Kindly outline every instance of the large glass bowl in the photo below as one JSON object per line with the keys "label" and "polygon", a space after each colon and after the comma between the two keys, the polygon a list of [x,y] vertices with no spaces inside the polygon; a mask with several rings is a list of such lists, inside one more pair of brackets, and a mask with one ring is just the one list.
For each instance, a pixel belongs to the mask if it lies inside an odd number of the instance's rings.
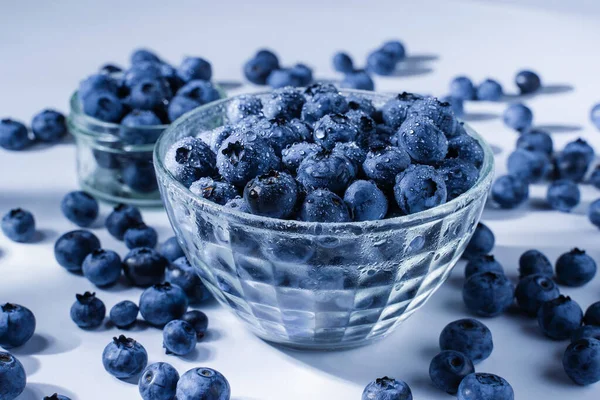
{"label": "large glass bowl", "polygon": [[[298,348],[329,349],[357,346],[384,337],[422,306],[446,279],[463,252],[480,218],[493,175],[493,155],[485,141],[467,126],[467,132],[479,141],[486,154],[478,181],[468,192],[445,204],[425,212],[377,221],[342,223],[315,223],[272,219],[238,212],[197,197],[173,178],[164,165],[165,153],[181,137],[196,135],[226,123],[226,109],[234,97],[201,107],[171,125],[158,140],[154,155],[154,163],[161,193],[170,221],[189,260],[216,299],[239,316],[255,334],[266,340]],[[356,93],[368,97],[379,107],[392,96],[359,91],[341,91],[345,95]],[[257,94],[264,98],[268,93]]]}

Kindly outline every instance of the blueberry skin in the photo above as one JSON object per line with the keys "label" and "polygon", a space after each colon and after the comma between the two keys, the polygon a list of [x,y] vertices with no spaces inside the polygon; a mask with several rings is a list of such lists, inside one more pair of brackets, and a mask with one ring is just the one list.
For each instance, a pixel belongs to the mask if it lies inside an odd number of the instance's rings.
{"label": "blueberry skin", "polygon": [[590,114],[590,118],[593,124],[599,129],[600,129],[600,103],[598,104],[597,104],[591,109]]}
{"label": "blueberry skin", "polygon": [[339,142],[350,142],[355,141],[358,135],[358,130],[356,126],[352,124],[349,118],[342,114],[330,114],[323,117],[315,123],[314,127],[313,138],[315,142],[319,144],[324,148],[330,150]]}
{"label": "blueberry skin", "polygon": [[192,325],[185,321],[181,320],[173,320],[166,324],[166,325],[163,329],[163,346],[166,350],[167,354],[175,354],[181,356],[187,355],[195,349],[197,342],[197,334]]}
{"label": "blueberry skin", "polygon": [[305,198],[298,215],[298,220],[310,222],[351,222],[351,217],[349,211],[342,198],[326,189],[316,189],[308,194]]}
{"label": "blueberry skin", "polygon": [[332,150],[332,154],[343,156],[347,158],[353,165],[358,175],[362,169],[362,166],[365,161],[367,157],[367,152],[362,148],[355,142],[347,142],[345,143],[337,143]]}
{"label": "blueberry skin", "polygon": [[22,364],[19,360],[9,353],[0,351],[0,381],[2,384],[0,387],[0,398],[8,400],[14,400],[22,393],[26,385],[26,374]]}
{"label": "blueberry skin", "polygon": [[193,183],[190,187],[190,191],[196,195],[218,204],[223,205],[238,195],[238,191],[236,187],[226,182],[220,182],[208,177],[203,177]]}
{"label": "blueberry skin", "polygon": [[588,218],[592,224],[593,224],[599,228],[600,228],[600,199],[598,199],[591,203],[588,210]]}
{"label": "blueberry skin", "polygon": [[345,74],[343,79],[340,84],[340,88],[346,88],[351,89],[371,91],[375,90],[375,85],[373,80],[367,71],[362,70],[350,72]]}
{"label": "blueberry skin", "polygon": [[244,198],[250,209],[253,214],[274,218],[285,219],[291,215],[295,208],[296,202],[298,198],[298,190],[296,182],[292,176],[286,172],[270,171],[269,173],[257,177],[248,182],[244,190]]}
{"label": "blueberry skin", "polygon": [[173,122],[183,115],[196,108],[201,106],[200,103],[188,97],[176,95],[170,101],[168,107],[168,117],[170,122]]}
{"label": "blueberry skin", "polygon": [[175,236],[168,239],[160,245],[159,249],[159,253],[170,262],[172,262],[181,257],[184,257],[185,255]]}
{"label": "blueberry skin", "polygon": [[476,92],[476,96],[477,100],[486,101],[497,101],[501,99],[503,95],[503,89],[501,85],[496,81],[492,79],[486,79],[477,87]]}
{"label": "blueberry skin", "polygon": [[105,122],[109,122],[116,123],[120,121],[125,111],[124,107],[120,100],[116,95],[106,91],[95,91],[82,98],[83,112],[87,115]]}
{"label": "blueberry skin", "polygon": [[6,303],[0,307],[0,346],[7,350],[21,346],[27,342],[34,334],[36,326],[36,320],[34,315],[28,308],[16,304]]}
{"label": "blueberry skin", "polygon": [[575,141],[568,143],[563,150],[555,157],[555,167],[556,173],[559,178],[572,180],[577,182],[582,181],[590,165],[594,158],[594,149],[584,140],[580,138]]}
{"label": "blueberry skin", "polygon": [[411,165],[404,171],[396,176],[396,183],[394,187],[394,196],[401,211],[406,215],[430,209],[446,202],[447,196],[447,191],[444,179],[433,167],[424,165]]}
{"label": "blueberry skin", "polygon": [[187,187],[188,187],[194,182],[203,177],[213,176],[215,173],[215,165],[217,158],[212,150],[201,139],[193,137],[185,137],[174,144],[167,152],[165,159],[165,166],[173,176],[177,180]]}
{"label": "blueberry skin", "polygon": [[472,100],[476,98],[476,90],[472,82],[468,77],[464,76],[460,76],[455,78],[451,81],[449,91],[451,96],[463,100]]}
{"label": "blueberry skin", "polygon": [[86,97],[92,93],[99,92],[107,92],[112,94],[117,95],[119,89],[119,85],[117,81],[112,76],[105,74],[93,74],[80,82],[78,89],[78,96],[81,101]]}
{"label": "blueberry skin", "polygon": [[124,241],[128,249],[140,248],[141,247],[155,248],[158,241],[158,236],[156,230],[142,223],[131,227],[125,232]]}
{"label": "blueberry skin", "polygon": [[367,69],[372,72],[378,75],[387,76],[392,75],[396,68],[397,61],[393,55],[387,52],[385,52],[379,49],[370,53],[367,58]]}
{"label": "blueberry skin", "polygon": [[159,57],[151,50],[140,48],[142,49],[137,49],[131,53],[130,58],[131,64],[135,64],[146,61],[160,63],[161,61]]}
{"label": "blueberry skin", "polygon": [[236,197],[228,201],[225,205],[225,207],[236,210],[236,211],[244,213],[251,213],[249,206],[243,198],[244,197],[237,196]]}
{"label": "blueberry skin", "polygon": [[473,319],[462,319],[449,323],[442,331],[439,338],[439,345],[441,350],[453,350],[465,354],[475,365],[488,358],[492,352],[493,348],[493,341],[491,332],[484,324],[477,320]]}
{"label": "blueberry skin", "polygon": [[271,92],[268,98],[264,100],[263,109],[264,116],[269,119],[282,118],[288,120],[301,117],[302,108],[306,100],[300,91],[291,87],[282,87]]}
{"label": "blueberry skin", "polygon": [[244,187],[250,180],[259,175],[265,174],[271,170],[278,170],[280,165],[280,160],[271,146],[264,141],[256,140],[250,142],[237,135],[232,135],[223,142],[217,154],[216,161],[218,170],[224,180],[238,187]]}
{"label": "blueberry skin", "polygon": [[449,138],[466,133],[454,115],[451,104],[447,102],[443,102],[434,97],[426,97],[415,101],[409,110],[409,115],[416,115],[418,117],[416,121],[425,119],[433,121],[434,125],[443,132],[446,137]]}
{"label": "blueberry skin", "polygon": [[[351,124],[355,126],[358,132],[356,143],[362,147],[368,147],[368,143],[373,140],[373,136],[377,136],[377,125],[371,116],[364,111],[356,109],[356,110],[351,109],[344,115],[349,119]],[[339,145],[343,145],[345,143],[336,143],[334,147]]]}
{"label": "blueberry skin", "polygon": [[174,261],[167,267],[165,281],[182,288],[186,294],[190,303],[193,304],[197,304],[206,301],[212,297],[208,290],[201,281],[194,268],[190,264],[185,256]]}
{"label": "blueberry skin", "polygon": [[188,306],[188,299],[183,289],[176,285],[172,285],[168,282],[160,284],[156,284],[148,288],[142,293],[139,303],[140,312],[143,318],[150,324],[158,327],[162,327],[172,320],[179,319],[185,313]]}
{"label": "blueberry skin", "polygon": [[504,124],[511,128],[521,132],[527,131],[531,127],[533,120],[533,114],[531,110],[526,106],[520,103],[512,104],[503,112],[503,118]]}
{"label": "blueberry skin", "polygon": [[143,222],[141,212],[135,207],[130,205],[118,204],[113,209],[106,219],[105,225],[110,234],[118,240],[123,240],[125,232],[131,227]]}
{"label": "blueberry skin", "polygon": [[254,57],[246,62],[243,67],[243,71],[246,78],[251,82],[258,85],[265,85],[267,78],[272,71],[279,68],[279,61],[276,55],[272,52],[268,50],[260,50]]}
{"label": "blueberry skin", "polygon": [[120,257],[115,251],[101,249],[97,249],[88,254],[85,258],[82,264],[82,270],[85,277],[96,286],[101,287],[108,287],[117,283],[121,275],[122,269],[122,262]]}
{"label": "blueberry skin", "polygon": [[464,115],[464,101],[460,99],[452,97],[448,95],[440,98],[440,101],[444,102],[449,103],[451,108],[453,112],[456,117],[463,117]]}
{"label": "blueberry skin", "polygon": [[515,82],[520,90],[521,94],[527,94],[532,93],[540,89],[541,85],[541,81],[539,76],[535,72],[528,70],[522,70],[517,73],[515,77]]}
{"label": "blueberry skin", "polygon": [[231,391],[229,383],[225,377],[218,371],[208,368],[201,367],[192,369],[182,375],[177,385],[176,396],[176,400],[195,400],[199,399],[206,400],[229,400],[231,395]]}
{"label": "blueberry skin", "polygon": [[138,384],[139,392],[143,400],[173,400],[175,397],[177,383],[180,377],[176,369],[168,363],[158,362],[147,366],[141,374]]}
{"label": "blueberry skin", "polygon": [[556,277],[558,282],[567,286],[578,287],[585,285],[593,279],[596,274],[597,269],[596,262],[583,250],[575,248],[570,251],[561,255],[556,262]]}
{"label": "blueberry skin", "polygon": [[465,277],[467,279],[473,275],[484,272],[494,272],[500,274],[504,274],[504,269],[501,264],[497,261],[493,255],[486,254],[472,257],[466,265],[465,268]]}
{"label": "blueberry skin", "polygon": [[313,72],[311,68],[304,64],[298,63],[289,69],[290,73],[296,78],[299,83],[299,86],[307,86],[312,83],[313,79]]}
{"label": "blueberry skin", "polygon": [[161,282],[164,276],[165,269],[169,263],[166,259],[153,249],[142,247],[133,249],[126,255],[123,261],[123,269],[125,275],[134,286],[143,287],[147,287]]}
{"label": "blueberry skin", "polygon": [[584,338],[570,344],[565,351],[563,358],[563,366],[566,373],[575,383],[583,386],[592,384],[600,381],[600,340],[592,338]]}
{"label": "blueberry skin", "polygon": [[316,154],[322,149],[321,146],[315,143],[299,142],[292,145],[282,150],[282,163],[287,169],[295,174],[299,166],[304,159],[312,155]]}
{"label": "blueberry skin", "polygon": [[291,69],[286,68],[282,69],[273,70],[269,75],[266,82],[271,88],[276,89],[287,87],[289,86],[294,87],[301,87],[301,80],[298,76],[293,73]]}
{"label": "blueberry skin", "polygon": [[561,295],[554,299],[541,304],[537,314],[538,324],[545,335],[554,340],[563,340],[567,339],[582,325],[583,313],[579,305],[568,296]]}
{"label": "blueberry skin", "polygon": [[281,156],[282,150],[293,143],[309,140],[310,131],[306,127],[289,124],[286,120],[278,118],[270,120],[263,119],[254,124],[246,134],[246,141],[252,141],[254,132],[258,135],[259,140],[263,141],[274,149],[277,156]]}
{"label": "blueberry skin", "polygon": [[384,218],[387,213],[388,207],[388,203],[387,198],[383,192],[379,189],[375,183],[363,180],[356,180],[348,187],[344,195],[344,201],[349,209],[354,221],[360,221],[379,220]]}
{"label": "blueberry skin", "polygon": [[585,317],[584,317],[586,325],[595,325],[600,326],[600,301],[589,306],[585,313]]}
{"label": "blueberry skin", "polygon": [[122,85],[129,89],[130,89],[142,81],[147,80],[152,80],[163,79],[162,68],[162,64],[148,61],[142,61],[131,66],[131,68],[125,71],[121,79]]}
{"label": "blueberry skin", "polygon": [[529,186],[528,182],[520,178],[510,175],[505,175],[497,178],[495,182],[493,183],[491,191],[491,196],[494,202],[500,207],[504,209],[512,209],[517,207],[526,201],[529,196]]}
{"label": "blueberry skin", "polygon": [[134,109],[147,110],[151,110],[165,104],[168,100],[172,98],[172,93],[170,87],[165,79],[161,77],[162,78],[150,79],[144,79],[132,86],[127,101],[129,106]]}
{"label": "blueberry skin", "polygon": [[130,327],[136,322],[139,311],[139,307],[134,303],[130,301],[126,300],[127,301],[121,301],[111,308],[109,315],[110,320],[116,327],[121,329],[125,329]]}
{"label": "blueberry skin", "polygon": [[405,120],[402,124],[397,133],[398,142],[407,152],[413,160],[419,163],[427,164],[439,162],[445,158],[448,148],[448,140],[442,131],[438,129],[432,120],[425,117],[413,116]]}
{"label": "blueberry skin", "polygon": [[473,373],[466,376],[461,382],[458,388],[457,396],[457,400],[514,400],[514,392],[510,384],[504,379],[494,374],[482,373]]}
{"label": "blueberry skin", "polygon": [[569,212],[580,203],[580,191],[578,185],[573,181],[565,179],[561,179],[553,182],[549,185],[547,190],[546,199],[551,208],[563,212]]}
{"label": "blueberry skin", "polygon": [[362,165],[364,173],[367,177],[386,190],[392,188],[396,181],[396,177],[408,169],[411,163],[410,155],[402,148],[389,146],[384,148],[372,150],[367,155],[365,160]]}
{"label": "blueberry skin", "polygon": [[146,366],[148,361],[147,353],[144,347],[139,343],[132,339],[122,335],[113,339],[113,341],[106,346],[103,352],[102,357],[103,366],[108,373],[120,379],[126,379],[134,377],[141,373]]}
{"label": "blueberry skin", "polygon": [[494,317],[500,315],[505,311],[513,304],[515,288],[505,275],[494,272],[483,272],[471,276],[465,283],[462,290],[463,300],[467,308],[472,312],[480,316],[487,317]]}
{"label": "blueberry skin", "polygon": [[338,93],[336,88],[336,92],[318,92],[314,95],[308,98],[303,106],[301,115],[302,119],[311,124],[313,124],[327,114],[337,113],[342,114],[348,111],[349,107],[346,98],[342,95]]}
{"label": "blueberry skin", "polygon": [[459,159],[471,163],[478,169],[483,165],[484,155],[483,149],[477,140],[470,136],[462,134],[451,138],[448,141],[448,148],[446,156],[447,159]]}
{"label": "blueberry skin", "polygon": [[551,166],[550,160],[545,153],[516,148],[509,156],[507,160],[507,167],[509,174],[526,181],[526,182],[531,183],[538,182],[546,176],[550,170]]}
{"label": "blueberry skin", "polygon": [[219,92],[211,82],[203,80],[192,80],[187,83],[183,86],[176,92],[177,96],[183,96],[191,99],[196,101],[201,105],[206,104],[210,102],[218,100],[220,96]]}
{"label": "blueberry skin", "polygon": [[208,318],[204,312],[197,310],[190,310],[184,314],[181,318],[184,321],[188,322],[194,329],[196,332],[198,340],[199,339],[203,338],[208,327]]}
{"label": "blueberry skin", "polygon": [[250,95],[242,95],[234,99],[228,104],[226,114],[230,123],[237,123],[251,115],[261,116],[263,106],[262,102],[258,97]]}
{"label": "blueberry skin", "polygon": [[10,210],[7,214],[4,215],[0,224],[4,235],[13,241],[23,243],[30,242],[33,238],[35,234],[35,220],[32,213],[26,210],[19,208]]}
{"label": "blueberry skin", "polygon": [[162,125],[162,122],[155,113],[149,110],[133,110],[122,119],[119,131],[119,136],[124,143],[138,145],[152,143],[156,141],[157,137],[150,129],[144,129],[144,127]]}
{"label": "blueberry skin", "polygon": [[591,174],[589,178],[589,183],[593,185],[596,189],[600,189],[600,166],[596,166]]}
{"label": "blueberry skin", "polygon": [[404,381],[398,380],[386,376],[382,378],[378,378],[367,385],[363,391],[361,399],[364,400],[412,400],[413,398],[410,387]]}
{"label": "blueberry skin", "polygon": [[61,139],[67,132],[66,119],[62,113],[51,109],[45,109],[33,117],[31,125],[31,128],[35,138],[40,141],[49,143],[53,143]]}
{"label": "blueberry skin", "polygon": [[305,190],[309,191],[320,188],[329,190],[335,193],[343,193],[356,174],[356,170],[350,161],[346,157],[325,152],[321,152],[307,157],[299,164],[296,179]]}
{"label": "blueberry skin", "polygon": [[444,391],[449,394],[456,394],[460,383],[464,377],[475,371],[472,361],[466,356],[463,353],[451,350],[445,350],[436,355],[432,360],[429,367],[429,375],[432,382],[437,388]]}
{"label": "blueberry skin", "polygon": [[411,93],[404,92],[387,101],[381,108],[381,112],[384,123],[394,129],[398,129],[407,117],[409,110],[416,101],[422,99],[422,96]]}
{"label": "blueberry skin", "polygon": [[466,192],[474,186],[479,177],[479,171],[473,164],[467,161],[459,159],[446,159],[438,166],[437,170],[443,177],[447,191],[447,199],[448,201],[456,198]]}
{"label": "blueberry skin", "polygon": [[405,47],[401,41],[395,40],[386,41],[382,46],[381,50],[393,56],[396,62],[402,61],[406,56],[406,52]]}
{"label": "blueberry skin", "polygon": [[55,243],[54,250],[54,254],[57,261],[60,265],[71,272],[81,272],[83,262],[86,256],[95,250],[100,249],[101,245],[99,239],[91,232],[84,230],[75,230],[66,233],[59,237]]}
{"label": "blueberry skin", "polygon": [[72,306],[70,310],[70,317],[80,329],[93,329],[99,327],[102,323],[106,314],[106,309],[104,303],[94,295],[96,293],[85,292],[83,295],[79,294],[76,295],[76,301]]}
{"label": "blueberry skin", "polygon": [[549,277],[553,277],[554,271],[552,264],[544,254],[537,250],[533,249],[525,252],[519,257],[519,273],[520,279],[530,275],[541,275]]}
{"label": "blueberry skin", "polygon": [[487,254],[491,252],[494,246],[495,242],[495,237],[493,233],[489,227],[483,223],[479,222],[463,254],[463,258],[470,259],[474,258],[474,257]]}
{"label": "blueberry skin", "polygon": [[577,341],[581,339],[590,338],[597,339],[595,340],[600,340],[600,326],[592,325],[584,325],[579,328],[571,335],[570,339],[572,343]]}
{"label": "blueberry skin", "polygon": [[187,82],[198,79],[199,80],[210,81],[212,74],[212,67],[210,63],[206,60],[202,58],[198,57],[185,57],[180,65],[177,70],[179,76],[183,81]]}
{"label": "blueberry skin", "polygon": [[66,218],[80,227],[88,227],[95,221],[98,216],[99,210],[99,206],[97,200],[90,195],[82,191],[74,191],[66,194],[61,201],[61,211]]}
{"label": "blueberry skin", "polygon": [[560,295],[559,289],[550,277],[542,275],[529,275],[520,279],[515,291],[515,297],[519,308],[531,317],[535,317],[542,303],[555,299]]}
{"label": "blueberry skin", "polygon": [[18,151],[27,147],[33,142],[29,136],[27,128],[22,123],[7,118],[0,120],[0,147],[1,147],[7,150]]}
{"label": "blueberry skin", "polygon": [[338,52],[333,55],[332,61],[334,70],[341,73],[349,73],[354,71],[354,68],[352,59],[347,53],[343,52]]}
{"label": "blueberry skin", "polygon": [[533,129],[528,131],[521,134],[517,140],[515,147],[531,151],[536,151],[544,153],[550,156],[553,154],[553,141],[551,137],[547,132],[540,130]]}

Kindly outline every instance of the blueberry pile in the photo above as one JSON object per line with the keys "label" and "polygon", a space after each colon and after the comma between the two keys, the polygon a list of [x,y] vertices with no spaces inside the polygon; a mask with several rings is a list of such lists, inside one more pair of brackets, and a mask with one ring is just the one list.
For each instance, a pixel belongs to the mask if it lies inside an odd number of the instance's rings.
{"label": "blueberry pile", "polygon": [[227,109],[227,124],[200,138],[186,137],[174,144],[166,154],[165,165],[174,177],[198,196],[236,210],[266,217],[316,222],[341,222],[375,220],[393,216],[410,214],[430,209],[456,198],[471,188],[478,179],[484,156],[483,150],[477,141],[467,134],[462,124],[455,117],[448,103],[410,93],[399,94],[377,109],[369,99],[353,94],[345,97],[331,84],[314,84],[303,91],[290,87],[274,90],[265,100],[248,94],[232,100]]}
{"label": "blueberry pile", "polygon": [[0,119],[0,146],[6,150],[17,151],[23,150],[35,143],[56,143],[62,139],[67,133],[66,118],[62,113],[52,109],[45,109],[34,116],[29,130],[24,123],[8,118]]}

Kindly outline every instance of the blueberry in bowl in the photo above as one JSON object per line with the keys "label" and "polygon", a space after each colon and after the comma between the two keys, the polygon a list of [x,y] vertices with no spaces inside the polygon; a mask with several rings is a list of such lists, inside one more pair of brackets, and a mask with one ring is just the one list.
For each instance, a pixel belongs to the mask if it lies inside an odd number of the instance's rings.
{"label": "blueberry in bowl", "polygon": [[[355,90],[341,90],[327,84],[281,90],[294,100],[293,107],[303,103],[302,111],[279,112],[274,122],[271,106],[273,92],[251,94],[258,100],[244,99],[248,104],[263,104],[263,113],[229,119],[227,110],[239,102],[234,96],[199,108],[172,124],[159,139],[154,153],[154,164],[164,205],[181,247],[209,293],[246,323],[247,327],[261,338],[297,348],[330,349],[362,345],[384,337],[421,306],[447,278],[453,266],[461,256],[477,226],[492,181],[493,157],[488,145],[467,125],[460,125],[446,103],[409,94],[395,96]],[[167,159],[182,141],[201,141],[216,153],[212,189],[227,186],[231,192],[227,202],[213,200],[196,190],[200,183],[191,182]],[[376,122],[381,129],[373,129],[353,116],[359,110],[371,116],[401,97],[403,114]],[[466,135],[470,151],[449,151],[446,136],[452,138]],[[430,132],[436,137],[425,144],[407,139],[411,152],[399,146],[401,136],[426,135]],[[447,161],[468,163],[470,174],[447,173]],[[290,141],[289,132],[295,129],[303,131]]]}

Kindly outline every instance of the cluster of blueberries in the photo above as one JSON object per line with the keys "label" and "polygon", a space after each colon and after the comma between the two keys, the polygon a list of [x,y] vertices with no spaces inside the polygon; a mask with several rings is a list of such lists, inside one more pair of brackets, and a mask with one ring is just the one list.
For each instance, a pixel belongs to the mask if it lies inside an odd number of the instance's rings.
{"label": "cluster of blueberries", "polygon": [[289,86],[298,87],[310,85],[313,81],[313,72],[311,68],[302,63],[298,63],[291,67],[282,67],[278,57],[273,51],[266,49],[259,49],[256,54],[243,65],[243,72],[246,79],[252,83],[259,85],[268,85],[273,88],[279,88]]}
{"label": "cluster of blueberries", "polygon": [[186,137],[173,144],[165,156],[165,165],[174,177],[196,195],[239,211],[267,217],[315,222],[341,222],[375,220],[427,210],[456,198],[472,187],[478,179],[484,156],[482,147],[455,118],[449,103],[411,93],[403,93],[391,98],[378,110],[369,99],[358,94],[343,95],[332,84],[314,84],[303,91],[290,87],[276,89],[265,99],[250,95],[240,96],[231,101],[227,110],[227,124],[207,134],[203,132],[197,137]]}
{"label": "cluster of blueberries", "polygon": [[31,122],[31,133],[24,123],[8,118],[0,119],[0,147],[13,151],[19,151],[27,148],[35,142],[46,143],[52,144],[57,142],[67,134],[66,117],[61,113],[52,109],[45,109],[34,116]]}

